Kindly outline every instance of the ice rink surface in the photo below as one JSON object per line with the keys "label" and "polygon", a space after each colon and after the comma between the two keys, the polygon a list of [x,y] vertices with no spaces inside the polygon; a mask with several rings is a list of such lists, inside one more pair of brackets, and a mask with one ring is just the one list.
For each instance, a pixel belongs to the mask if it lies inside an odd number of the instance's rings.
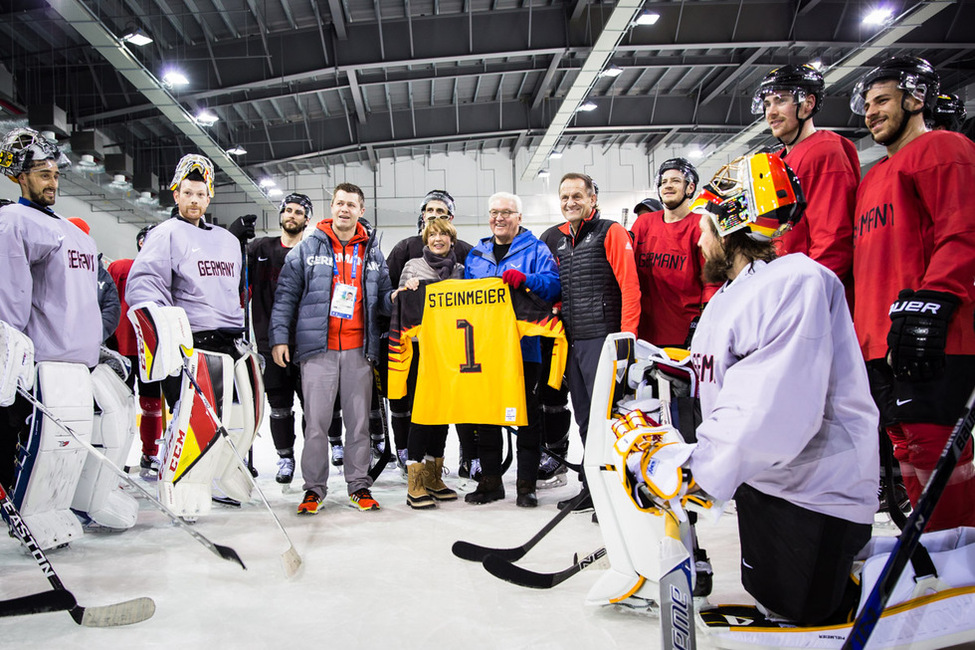
{"label": "ice rink surface", "polygon": [[[298,517],[294,512],[303,495],[299,475],[286,491],[274,481],[276,460],[266,423],[253,449],[260,485],[304,561],[300,575],[286,579],[280,559],[289,544],[256,495],[239,509],[215,505],[210,515],[200,518],[194,528],[215,543],[233,547],[248,566],[246,571],[210,552],[142,498],[137,526],[123,533],[93,533],[47,555],[62,579],[81,605],[104,605],[141,596],[153,598],[157,608],[153,618],[133,626],[101,629],[79,627],[66,612],[0,619],[0,647],[52,649],[177,648],[290,649],[433,648],[553,650],[563,648],[651,650],[660,646],[658,618],[615,607],[595,608],[583,604],[599,569],[583,571],[550,590],[530,590],[495,579],[478,564],[457,559],[449,550],[456,539],[504,548],[523,544],[557,513],[556,502],[577,494],[580,485],[573,477],[565,487],[539,491],[539,508],[516,508],[513,467],[505,476],[506,500],[478,507],[459,500],[428,511],[412,511],[406,504],[406,481],[395,468],[387,468],[372,490],[383,510],[363,513],[352,509],[341,473],[332,468],[327,499],[317,515]],[[556,571],[570,566],[574,553],[583,556],[603,545],[598,527],[586,512],[569,516],[517,564],[540,571]],[[739,582],[736,522],[732,511],[715,523],[702,518],[697,532],[716,570],[712,602],[752,603]],[[48,589],[47,580],[17,540],[4,538],[0,546],[0,598],[12,598]],[[452,430],[447,447],[447,466],[456,470],[457,440]],[[570,461],[582,454],[577,435],[573,432]],[[876,527],[875,534],[894,534],[890,525]],[[452,488],[460,482],[453,471],[445,480]],[[130,461],[137,464],[139,456],[133,448]],[[699,647],[710,647],[699,634]]]}

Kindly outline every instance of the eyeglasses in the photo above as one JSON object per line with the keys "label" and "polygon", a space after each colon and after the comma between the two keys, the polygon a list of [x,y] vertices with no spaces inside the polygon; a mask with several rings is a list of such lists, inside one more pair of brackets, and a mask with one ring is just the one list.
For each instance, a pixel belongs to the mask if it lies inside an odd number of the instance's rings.
{"label": "eyeglasses", "polygon": [[499,217],[507,219],[509,217],[516,214],[519,214],[519,212],[508,210],[498,211],[500,210],[489,210],[489,217],[492,219],[498,219]]}

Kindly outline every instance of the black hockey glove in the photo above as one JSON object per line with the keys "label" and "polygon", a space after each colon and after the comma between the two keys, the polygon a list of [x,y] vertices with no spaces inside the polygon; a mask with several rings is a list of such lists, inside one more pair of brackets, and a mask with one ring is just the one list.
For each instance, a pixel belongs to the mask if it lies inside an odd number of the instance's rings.
{"label": "black hockey glove", "polygon": [[700,315],[696,315],[691,321],[689,325],[689,330],[683,346],[684,348],[689,350],[699,322],[700,320]]}
{"label": "black hockey glove", "polygon": [[237,218],[229,227],[228,229],[242,244],[246,244],[247,241],[254,238],[256,234],[255,223],[256,225],[257,216],[253,214],[249,214]]}
{"label": "black hockey glove", "polygon": [[938,378],[943,374],[945,366],[945,350],[949,320],[960,301],[956,296],[945,292],[925,290],[916,291],[905,289],[898,294],[898,298],[891,306],[889,312],[892,323],[887,339],[888,349],[888,360],[897,379],[919,382]]}

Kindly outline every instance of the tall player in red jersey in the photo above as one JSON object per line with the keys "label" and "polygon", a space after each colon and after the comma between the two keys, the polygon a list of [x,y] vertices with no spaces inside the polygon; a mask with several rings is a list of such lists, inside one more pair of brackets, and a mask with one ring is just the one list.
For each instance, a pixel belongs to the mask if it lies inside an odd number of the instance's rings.
{"label": "tall player in red jersey", "polygon": [[704,285],[701,276],[704,259],[697,243],[701,234],[697,218],[687,218],[699,183],[698,171],[685,158],[674,158],[663,162],[657,171],[656,184],[663,210],[640,214],[632,230],[637,271],[640,285],[641,311],[637,337],[659,346],[684,346],[704,306],[720,285]]}
{"label": "tall player in red jersey", "polygon": [[817,130],[812,119],[822,106],[825,86],[821,73],[810,65],[788,65],[768,72],[754,95],[751,109],[753,114],[763,115],[772,133],[784,147],[776,153],[797,173],[807,201],[805,218],[777,241],[779,255],[802,252],[830,269],[849,287],[851,282],[853,251],[853,212],[857,186],[860,180],[860,166],[855,144],[831,131]]}
{"label": "tall player in red jersey", "polygon": [[[866,175],[857,193],[854,250],[855,307],[854,320],[861,349],[867,362],[871,386],[899,462],[911,502],[915,504],[975,383],[975,332],[972,327],[975,304],[975,222],[971,217],[971,196],[975,181],[975,144],[957,133],[927,130],[923,112],[933,106],[939,91],[938,75],[927,61],[914,57],[894,57],[866,73],[855,86],[850,105],[854,113],[862,114],[873,139],[888,152]],[[975,524],[975,474],[970,443],[958,464],[928,524],[928,531]]]}

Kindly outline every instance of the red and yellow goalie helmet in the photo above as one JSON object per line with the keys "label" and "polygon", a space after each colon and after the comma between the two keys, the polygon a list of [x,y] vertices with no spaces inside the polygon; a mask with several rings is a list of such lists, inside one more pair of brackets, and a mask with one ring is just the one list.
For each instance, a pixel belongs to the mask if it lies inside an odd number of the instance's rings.
{"label": "red and yellow goalie helmet", "polygon": [[778,156],[766,153],[740,157],[722,167],[702,190],[691,206],[693,212],[708,213],[721,237],[748,227],[750,237],[759,240],[768,240],[783,234],[799,221],[807,203],[797,176],[791,168]]}

